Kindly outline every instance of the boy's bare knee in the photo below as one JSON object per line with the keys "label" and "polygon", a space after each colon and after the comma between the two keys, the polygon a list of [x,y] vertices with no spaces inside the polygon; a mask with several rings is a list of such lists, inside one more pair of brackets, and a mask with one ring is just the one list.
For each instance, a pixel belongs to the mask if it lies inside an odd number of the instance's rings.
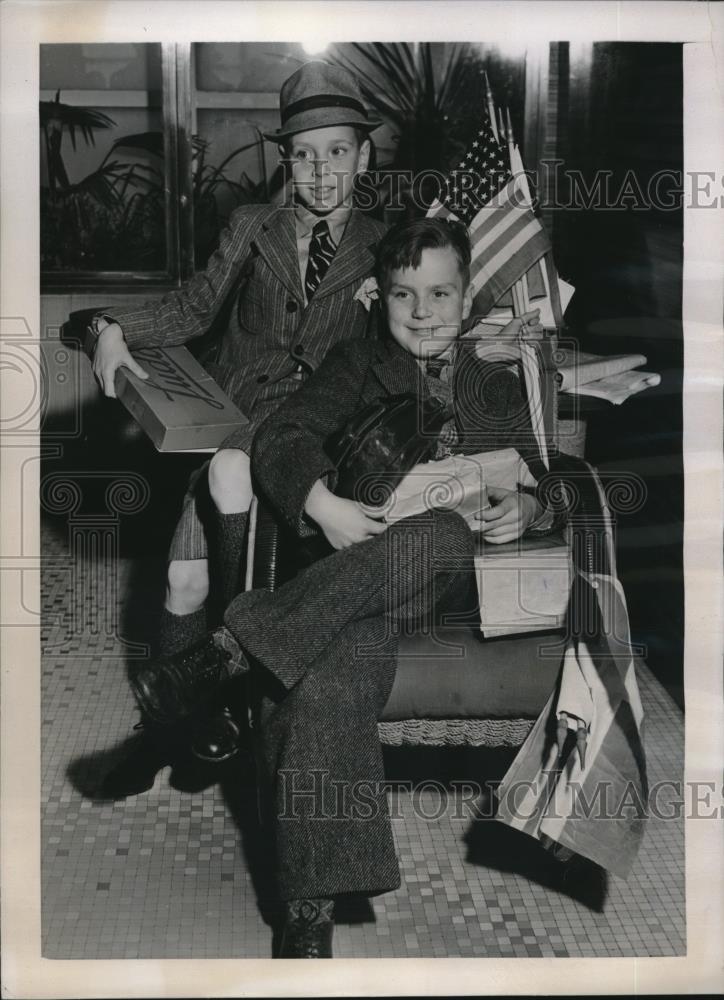
{"label": "boy's bare knee", "polygon": [[249,456],[244,452],[237,449],[220,449],[210,461],[208,474],[210,495],[222,513],[234,513],[248,510],[252,500],[251,467]]}
{"label": "boy's bare knee", "polygon": [[223,489],[241,485],[250,481],[250,459],[246,453],[238,449],[221,449],[214,454],[209,465],[209,486]]}
{"label": "boy's bare knee", "polygon": [[189,613],[198,609],[205,601],[209,591],[208,563],[206,559],[172,561],[169,565],[167,577],[167,603],[171,611],[178,614]]}

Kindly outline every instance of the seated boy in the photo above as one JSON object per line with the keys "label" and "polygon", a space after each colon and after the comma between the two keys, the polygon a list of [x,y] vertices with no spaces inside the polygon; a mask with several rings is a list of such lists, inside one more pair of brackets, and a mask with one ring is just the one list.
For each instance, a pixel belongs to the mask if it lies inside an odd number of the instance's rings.
{"label": "seated boy", "polygon": [[[355,295],[374,267],[374,246],[385,228],[353,206],[354,179],[367,169],[371,149],[369,134],[379,123],[368,118],[356,80],[343,69],[315,61],[305,64],[282,85],[280,96],[281,128],[266,137],[278,144],[292,184],[291,204],[240,207],[235,213],[207,267],[180,290],[139,308],[130,306],[96,317],[97,344],[92,367],[105,393],[113,397],[115,372],[124,364],[142,378],[146,375],[128,351],[134,347],[179,345],[204,334],[218,317],[229,316],[219,359],[212,372],[223,389],[249,419],[249,424],[233,435],[191,481],[170,549],[166,598],[160,624],[159,653],[168,657],[206,634],[209,585],[209,557],[221,607],[225,607],[240,589],[239,573],[247,515],[252,496],[249,452],[256,429],[284,398],[296,391],[336,342],[371,335],[370,316]],[[158,764],[144,745],[145,766],[125,768],[139,792],[152,783]]]}
{"label": "seated boy", "polygon": [[[521,416],[525,411],[516,373],[504,370],[497,381],[459,338],[461,323],[470,313],[469,242],[462,226],[426,219],[394,227],[379,245],[377,274],[388,330],[386,339],[340,345],[330,353],[312,378],[265,422],[255,439],[252,462],[262,488],[285,522],[300,533],[321,530],[334,550],[273,592],[258,590],[237,595],[226,611],[224,623],[242,651],[235,668],[251,669],[263,780],[271,789],[278,887],[287,909],[279,957],[331,957],[334,899],[350,893],[371,895],[394,889],[401,883],[386,803],[377,722],[392,687],[399,634],[476,600],[472,573],[473,535],[460,514],[437,509],[387,526],[372,510],[334,494],[335,468],[325,450],[325,439],[369,401],[400,392],[452,394],[456,415],[443,433],[448,442],[477,451],[531,440]],[[212,638],[180,659],[147,668],[137,679],[137,696],[149,712],[168,719],[196,703],[235,672]],[[491,490],[492,509],[481,512],[481,529],[493,543],[506,542],[533,528],[545,514],[529,493]],[[427,374],[427,363],[434,360],[451,363],[451,379]],[[520,330],[520,319],[511,323],[508,335]]]}

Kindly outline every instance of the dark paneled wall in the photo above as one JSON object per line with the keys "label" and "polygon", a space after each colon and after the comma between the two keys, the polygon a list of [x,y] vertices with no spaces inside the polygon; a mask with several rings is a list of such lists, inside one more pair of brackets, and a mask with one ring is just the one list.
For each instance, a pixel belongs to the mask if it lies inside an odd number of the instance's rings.
{"label": "dark paneled wall", "polygon": [[599,179],[603,202],[587,208],[565,207],[554,211],[555,251],[559,269],[578,289],[565,318],[584,349],[607,354],[639,351],[648,357],[648,368],[662,373],[662,386],[589,419],[588,455],[605,473],[620,470],[641,476],[647,497],[640,510],[619,518],[619,569],[627,594],[635,637],[649,648],[648,663],[677,698],[682,698],[683,616],[682,545],[683,529],[682,407],[683,341],[681,318],[683,248],[683,212],[681,206],[664,207],[667,200],[675,200],[677,181],[683,171],[683,107],[682,48],[681,44],[605,43],[591,45],[589,66],[583,54],[563,44],[557,68],[568,98],[559,102],[558,153],[565,161],[565,171],[578,170],[589,192]]}

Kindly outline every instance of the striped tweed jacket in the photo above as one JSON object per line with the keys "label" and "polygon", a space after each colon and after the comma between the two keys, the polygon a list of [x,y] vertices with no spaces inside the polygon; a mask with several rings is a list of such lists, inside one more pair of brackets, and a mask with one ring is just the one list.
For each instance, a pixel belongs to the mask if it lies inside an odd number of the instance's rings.
{"label": "striped tweed jacket", "polygon": [[299,269],[293,208],[288,204],[281,206],[246,206],[236,210],[205,270],[197,274],[180,289],[144,306],[114,309],[113,316],[120,323],[129,347],[179,345],[203,335],[219,321],[225,326],[218,360],[208,368],[226,393],[252,421],[229,445],[248,448],[250,431],[300,384],[293,373],[301,367],[303,377],[313,371],[336,342],[373,335],[369,313],[354,296],[363,280],[373,272],[375,245],[384,232],[384,226],[354,208],[329,268],[310,303],[306,307]]}

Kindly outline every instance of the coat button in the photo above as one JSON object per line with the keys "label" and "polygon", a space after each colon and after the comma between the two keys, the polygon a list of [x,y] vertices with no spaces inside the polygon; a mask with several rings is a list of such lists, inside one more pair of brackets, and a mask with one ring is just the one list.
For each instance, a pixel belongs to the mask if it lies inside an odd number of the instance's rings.
{"label": "coat button", "polygon": [[286,311],[289,313],[295,313],[298,309],[298,305],[296,301],[290,300],[286,304]]}
{"label": "coat button", "polygon": [[262,374],[257,377],[257,380],[256,380],[258,384],[265,384],[269,379],[269,375],[267,374]]}

